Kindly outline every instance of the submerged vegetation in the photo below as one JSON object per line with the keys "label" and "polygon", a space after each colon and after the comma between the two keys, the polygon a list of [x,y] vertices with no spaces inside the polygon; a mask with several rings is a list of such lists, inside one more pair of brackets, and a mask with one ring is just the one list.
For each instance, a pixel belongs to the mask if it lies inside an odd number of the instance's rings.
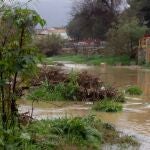
{"label": "submerged vegetation", "polygon": [[30,81],[33,88],[30,89],[27,98],[35,101],[46,100],[44,101],[62,100],[68,100],[89,101],[98,101],[102,100],[106,98],[111,99],[113,99],[118,102],[123,102],[125,101],[124,96],[122,93],[115,88],[110,86],[106,86],[101,80],[99,76],[95,75],[92,74],[85,71],[77,73],[73,72],[69,73],[65,73],[58,69],[51,67],[53,68],[42,69],[44,70],[41,69],[37,77],[33,79]]}
{"label": "submerged vegetation", "polygon": [[122,111],[123,107],[122,104],[111,100],[102,100],[104,101],[97,102],[93,105],[92,109],[96,111],[109,112],[118,112]]}
{"label": "submerged vegetation", "polygon": [[100,65],[101,63],[105,63],[109,65],[115,65],[119,64],[124,65],[130,65],[130,64],[132,61],[129,56],[125,55],[121,56],[106,56],[94,55],[90,56],[78,55],[58,55],[60,56],[55,56],[47,58],[44,61],[45,63],[50,64],[55,61],[70,61],[76,63],[84,64],[95,65]]}
{"label": "submerged vegetation", "polygon": [[143,92],[140,87],[136,86],[131,86],[126,89],[126,93],[130,95],[141,95]]}

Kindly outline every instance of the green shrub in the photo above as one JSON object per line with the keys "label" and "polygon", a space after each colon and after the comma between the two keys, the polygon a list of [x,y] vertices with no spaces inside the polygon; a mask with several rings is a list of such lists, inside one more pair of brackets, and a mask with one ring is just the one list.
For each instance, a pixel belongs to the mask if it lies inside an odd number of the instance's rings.
{"label": "green shrub", "polygon": [[36,89],[35,89],[27,95],[27,99],[35,101],[43,101],[41,100],[46,101],[52,101],[59,100],[57,101],[62,100],[64,100],[64,98],[62,94],[62,92],[60,92],[62,89],[63,88],[61,84],[59,86],[58,84],[55,88],[54,86],[54,89],[49,89],[49,87],[41,86]]}
{"label": "green shrub", "polygon": [[39,87],[30,92],[27,96],[28,99],[36,101],[42,100],[47,101],[64,100],[76,100],[76,94],[77,96],[76,92],[78,91],[78,86],[79,88],[77,81],[77,74],[73,72],[72,71],[69,75],[68,79],[66,83],[61,83],[54,85],[49,84],[48,81],[46,81]]}
{"label": "green shrub", "polygon": [[68,82],[63,86],[65,86],[65,90],[64,97],[68,99],[73,100],[74,100],[78,98],[76,97],[79,86],[77,80],[78,78],[77,73],[76,73],[72,71],[69,75],[68,78]]}
{"label": "green shrub", "polygon": [[123,107],[120,103],[112,101],[113,100],[103,100],[105,101],[98,102],[94,104],[92,109],[97,111],[110,112],[117,112],[122,111]]}
{"label": "green shrub", "polygon": [[35,41],[36,46],[39,48],[42,53],[46,54],[46,56],[52,56],[58,54],[58,51],[61,50],[64,44],[64,41],[60,35],[52,34],[51,35],[47,35],[41,38],[36,38]]}
{"label": "green shrub", "polygon": [[139,88],[141,87],[136,86],[132,86],[126,89],[126,93],[130,95],[140,95],[144,92]]}

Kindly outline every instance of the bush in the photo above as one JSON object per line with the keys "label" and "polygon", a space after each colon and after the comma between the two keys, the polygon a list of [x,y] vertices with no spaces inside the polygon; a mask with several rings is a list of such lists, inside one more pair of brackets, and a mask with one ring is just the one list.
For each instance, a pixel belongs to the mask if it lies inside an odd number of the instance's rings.
{"label": "bush", "polygon": [[141,89],[139,88],[141,87],[136,86],[132,86],[126,89],[126,93],[130,95],[141,95],[143,93]]}
{"label": "bush", "polygon": [[64,86],[60,84],[56,86],[53,88],[53,89],[45,86],[43,85],[42,85],[36,89],[35,89],[27,95],[27,99],[35,101],[43,101],[41,100],[46,101],[54,101],[58,100],[59,101],[64,100],[64,98],[62,94],[62,93]]}
{"label": "bush", "polygon": [[94,104],[92,109],[97,111],[110,112],[117,112],[122,111],[123,107],[120,103],[112,101],[113,100],[103,100],[105,101],[98,102]]}
{"label": "bush", "polygon": [[56,85],[49,84],[48,81],[44,82],[41,86],[37,88],[30,93],[28,94],[27,98],[31,100],[38,101],[42,100],[47,101],[64,100],[76,100],[76,95],[78,94],[76,94],[78,90],[77,76],[76,73],[71,72],[69,75],[69,76],[66,82],[56,84]]}
{"label": "bush", "polygon": [[[60,148],[60,144],[63,148],[63,146],[71,146],[78,147],[79,149],[83,148],[87,149],[99,149],[101,144],[101,139],[102,137],[101,132],[96,129],[93,124],[98,125],[98,122],[96,122],[94,117],[90,117],[84,118],[76,117],[74,118],[69,118],[71,119],[65,118],[61,119],[49,120],[42,121],[33,123],[29,128],[29,131],[36,134],[34,138],[35,143],[38,143],[41,145],[43,145],[43,143],[47,143],[44,141],[46,140],[50,143],[52,143],[52,137],[55,137],[55,139],[53,139],[55,142],[54,146]],[[40,138],[43,139],[40,143],[38,137],[42,137]],[[45,130],[42,129],[44,128]]]}
{"label": "bush", "polygon": [[[20,125],[21,129],[17,127],[13,129],[5,131],[2,130],[1,125],[0,126],[0,149],[19,150],[49,150],[68,149],[76,149],[76,150],[80,149],[97,150],[101,149],[101,144],[124,144],[135,145],[135,147],[138,143],[131,137],[125,136],[120,137],[119,134],[113,126],[107,123],[104,123],[97,119],[93,116],[89,116],[83,118],[79,117],[71,118],[66,118],[51,120],[34,121],[26,126],[21,126]],[[7,140],[5,142],[3,136],[4,132],[7,136]]]}
{"label": "bush", "polygon": [[61,48],[62,49],[64,42],[64,41],[60,35],[52,34],[51,35],[47,35],[39,39],[35,39],[37,40],[35,42],[37,46],[40,50],[40,51],[48,56],[52,56],[58,54],[58,52]]}

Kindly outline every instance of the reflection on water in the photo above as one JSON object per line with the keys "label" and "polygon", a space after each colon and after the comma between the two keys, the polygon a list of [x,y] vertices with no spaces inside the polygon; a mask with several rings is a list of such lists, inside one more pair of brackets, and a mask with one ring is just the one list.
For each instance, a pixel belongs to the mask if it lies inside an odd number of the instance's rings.
{"label": "reflection on water", "polygon": [[[142,88],[142,89],[144,93],[142,96],[134,98],[130,97],[126,97],[128,99],[126,104],[124,104],[124,108],[123,112],[119,113],[96,113],[96,116],[104,121],[109,122],[115,125],[118,129],[130,134],[135,135],[142,143],[141,150],[149,150],[150,148],[150,71],[140,69],[136,68],[130,68],[112,67],[108,67],[102,66],[104,67],[92,67],[88,68],[89,71],[100,75],[101,79],[106,83],[120,88],[124,88],[130,85],[137,85]],[[64,107],[60,109],[53,109],[49,108],[39,109],[35,109],[35,118],[39,118],[40,115],[41,117],[42,118],[46,117],[49,118],[53,118],[65,116],[84,116],[91,112],[90,111],[89,107],[90,105],[85,104],[83,105],[73,105],[68,107]],[[75,67],[72,65],[70,67],[67,65],[68,69],[72,69]],[[76,68],[78,68],[78,65],[75,65]],[[21,109],[22,111],[23,109],[23,105]],[[81,66],[85,69],[86,67]]]}

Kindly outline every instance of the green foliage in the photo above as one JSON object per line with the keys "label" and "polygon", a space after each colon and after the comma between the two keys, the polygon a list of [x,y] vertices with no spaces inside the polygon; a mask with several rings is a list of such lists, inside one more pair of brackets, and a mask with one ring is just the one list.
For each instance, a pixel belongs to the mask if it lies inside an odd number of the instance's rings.
{"label": "green foliage", "polygon": [[98,102],[93,105],[93,110],[107,112],[118,112],[122,111],[123,107],[122,104],[111,100],[106,99],[103,101]]}
{"label": "green foliage", "polygon": [[146,26],[150,27],[150,15],[149,11],[150,9],[150,5],[149,0],[141,0],[143,1],[137,0],[130,0],[129,3],[131,7],[130,6],[129,11],[133,13],[134,11],[134,15],[138,16],[138,17],[140,21],[143,25],[148,25]]}
{"label": "green foliage", "polygon": [[42,100],[47,101],[52,101],[59,100],[57,101],[61,100],[59,101],[66,100],[76,100],[76,93],[78,89],[77,78],[77,74],[73,72],[72,71],[69,75],[68,80],[66,83],[61,83],[54,85],[49,84],[47,81],[44,84],[37,88],[31,91],[27,96],[27,98],[34,101],[38,101]]}
{"label": "green foliage", "polygon": [[73,15],[72,19],[69,23],[67,27],[68,34],[73,38],[77,40],[92,38],[99,39],[104,38],[106,33],[111,25],[111,24],[115,19],[115,14],[117,11],[115,8],[117,4],[116,2],[114,5],[114,1],[105,0],[101,1],[93,0],[81,0],[81,2],[76,4],[73,8]]}
{"label": "green foliage", "polygon": [[138,47],[138,43],[140,38],[146,33],[147,29],[145,26],[141,26],[139,22],[136,18],[131,18],[133,19],[128,20],[128,18],[124,19],[121,18],[119,21],[119,23],[113,25],[112,29],[111,27],[107,35],[109,44],[108,46],[114,51],[114,54],[130,54],[131,57],[134,52],[134,49]]}
{"label": "green foliage", "polygon": [[[2,124],[3,130],[9,131],[9,129],[15,127],[18,121],[18,111],[16,102],[17,98],[17,89],[19,88],[19,84],[22,82],[18,82],[18,78],[22,80],[22,76],[32,74],[30,70],[36,68],[36,61],[38,53],[34,46],[33,44],[32,46],[32,39],[34,31],[35,26],[39,24],[39,25],[43,26],[46,22],[38,15],[36,11],[31,10],[27,8],[23,8],[19,7],[18,6],[14,7],[10,5],[8,6],[6,5],[0,12],[0,27],[1,25],[0,32],[0,99],[2,106],[1,105],[2,111],[1,109]],[[5,142],[7,142],[7,135],[3,134],[4,138]],[[5,2],[3,2],[4,6],[5,6]]]}
{"label": "green foliage", "polygon": [[69,75],[68,80],[68,82],[63,86],[65,87],[64,90],[64,97],[71,100],[76,100],[77,99],[76,94],[77,96],[76,92],[77,93],[79,87],[77,81],[78,77],[77,73],[76,73],[72,71]]}
{"label": "green foliage", "polygon": [[98,149],[98,144],[100,147],[101,139],[101,134],[95,127],[91,125],[90,121],[94,121],[93,117],[92,120],[88,118],[84,119],[80,118],[74,118],[72,119],[68,119],[58,120],[54,120],[56,121],[52,123],[51,128],[52,133],[56,134],[57,135],[61,134],[66,140],[66,142],[70,142],[72,144],[76,144],[81,146],[85,146],[88,145],[93,147],[97,147]]}
{"label": "green foliage", "polygon": [[130,65],[131,58],[130,60],[129,56],[124,55],[120,56],[106,56],[94,55],[90,56],[76,55],[62,55],[60,56],[56,56],[48,58],[47,57],[45,61],[48,65],[49,62],[52,63],[52,61],[70,61],[76,63],[84,64],[95,65],[100,65],[101,63],[105,63],[109,65],[114,65],[119,64],[126,65]]}
{"label": "green foliage", "polygon": [[52,35],[46,35],[42,37],[37,38],[35,39],[35,43],[42,53],[48,55],[46,56],[50,56],[58,54],[58,52],[61,48],[62,49],[64,42],[64,41],[60,35],[58,34],[59,35],[55,34],[50,34]]}
{"label": "green foliage", "polygon": [[[138,144],[134,138],[127,136],[125,136],[119,137],[119,133],[117,132],[113,126],[107,123],[104,123],[99,120],[98,120],[93,116],[90,116],[82,118],[80,117],[70,118],[66,118],[50,120],[34,121],[27,126],[21,126],[21,130],[18,128],[11,129],[7,131],[5,131],[0,128],[0,149],[4,149],[4,145],[5,145],[5,149],[14,150],[38,150],[44,150],[42,149],[55,150],[53,149],[59,150],[60,148],[65,149],[69,148],[70,149],[74,148],[78,150],[83,149],[93,150],[98,150],[101,148],[101,144],[120,144],[138,145]],[[4,136],[8,139],[4,141],[2,135],[5,134],[8,136]]]}
{"label": "green foliage", "polygon": [[132,95],[141,95],[143,92],[140,87],[136,86],[130,86],[132,87],[128,87],[126,90],[126,93]]}
{"label": "green foliage", "polygon": [[27,99],[29,99],[35,101],[52,101],[59,100],[57,101],[65,100],[63,96],[64,89],[64,85],[60,84],[59,84],[53,88],[49,89],[50,88],[43,85],[37,88],[32,91],[27,95]]}
{"label": "green foliage", "polygon": [[16,127],[13,129],[5,130],[1,129],[0,132],[0,149],[13,150],[17,150],[17,148],[24,149],[26,150],[28,147],[29,144],[30,146],[31,137],[29,133],[28,133],[24,130],[21,131],[18,127]]}

